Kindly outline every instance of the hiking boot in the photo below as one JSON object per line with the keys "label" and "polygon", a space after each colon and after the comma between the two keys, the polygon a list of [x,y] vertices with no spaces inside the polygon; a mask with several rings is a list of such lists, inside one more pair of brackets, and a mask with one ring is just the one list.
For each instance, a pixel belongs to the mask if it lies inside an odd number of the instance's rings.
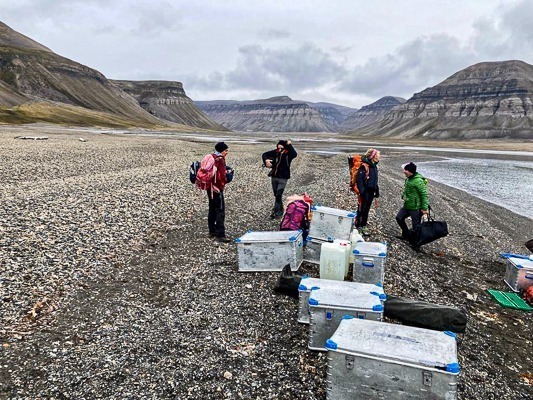
{"label": "hiking boot", "polygon": [[281,210],[274,213],[274,218],[276,218],[280,217],[285,213],[283,212],[285,211]]}
{"label": "hiking boot", "polygon": [[229,238],[225,236],[221,236],[223,237],[216,237],[216,240],[221,243],[230,243],[232,240]]}
{"label": "hiking boot", "polygon": [[395,235],[395,237],[401,240],[407,241],[409,240],[408,237],[401,235]]}
{"label": "hiking boot", "polygon": [[212,232],[208,233],[207,237],[208,237],[212,238],[216,236],[216,234],[214,233],[210,233]]}
{"label": "hiking boot", "polygon": [[422,247],[413,245],[411,246],[414,251],[417,252],[421,252],[421,248]]}

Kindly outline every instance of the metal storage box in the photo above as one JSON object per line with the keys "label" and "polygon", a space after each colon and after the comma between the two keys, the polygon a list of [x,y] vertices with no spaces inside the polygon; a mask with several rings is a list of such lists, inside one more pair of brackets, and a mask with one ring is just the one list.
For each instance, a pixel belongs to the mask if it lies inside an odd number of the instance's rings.
{"label": "metal storage box", "polygon": [[386,298],[381,287],[374,285],[362,283],[352,282],[352,285],[340,285],[333,287],[327,287],[316,289],[312,289],[309,298],[309,311],[310,319],[309,340],[308,347],[313,350],[318,350],[325,351],[326,340],[332,336],[344,316],[349,315],[358,318],[381,321],[383,316],[383,302]]}
{"label": "metal storage box", "polygon": [[520,258],[511,257],[507,259],[507,263],[505,275],[504,280],[507,284],[513,291],[517,292],[524,290],[528,287],[533,285],[533,260],[524,259]]}
{"label": "metal storage box", "polygon": [[396,400],[413,399],[452,400],[457,398],[457,381],[460,370],[457,358],[457,347],[455,334],[380,322],[357,319],[348,317],[342,320],[337,330],[327,342],[328,356],[328,376],[327,399],[343,400],[354,399],[379,399]]}
{"label": "metal storage box", "polygon": [[298,270],[303,260],[303,246],[302,231],[283,231],[261,232],[252,232],[250,231],[241,237],[236,239],[238,258],[238,272],[281,271],[286,264],[290,263],[292,272]]}
{"label": "metal storage box", "polygon": [[321,246],[323,243],[327,243],[330,241],[321,239],[308,236],[304,248],[304,261],[309,262],[315,264],[320,264],[320,258]]}
{"label": "metal storage box", "polygon": [[341,239],[350,240],[350,235],[354,225],[354,220],[356,216],[356,212],[320,206],[312,206],[312,215],[309,236],[320,239],[325,240]]}
{"label": "metal storage box", "polygon": [[367,291],[369,290],[377,292],[380,297],[385,298],[382,286],[380,285],[372,285],[360,284],[356,282],[342,281],[330,280],[314,278],[306,276],[303,276],[298,288],[299,296],[298,323],[309,324],[309,297],[311,290],[321,288],[321,289],[343,287],[347,287],[352,286]]}
{"label": "metal storage box", "polygon": [[354,255],[353,278],[354,281],[367,283],[382,283],[383,285],[385,270],[385,264],[387,251],[387,247],[386,243],[376,242],[357,242],[354,247],[353,253]]}

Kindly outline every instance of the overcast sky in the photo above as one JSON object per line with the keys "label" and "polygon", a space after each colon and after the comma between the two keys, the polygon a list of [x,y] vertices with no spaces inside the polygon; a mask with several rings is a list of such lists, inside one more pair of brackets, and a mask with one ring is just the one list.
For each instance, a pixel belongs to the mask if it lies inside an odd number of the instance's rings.
{"label": "overcast sky", "polygon": [[359,108],[387,95],[409,98],[416,92],[437,84],[459,70],[478,62],[517,59],[533,64],[533,0],[200,0],[0,0],[0,20],[19,32],[50,48],[54,52],[98,70],[110,79],[145,80],[170,80],[183,82],[186,93],[194,100],[234,99],[247,100],[287,95],[296,100],[323,101]]}

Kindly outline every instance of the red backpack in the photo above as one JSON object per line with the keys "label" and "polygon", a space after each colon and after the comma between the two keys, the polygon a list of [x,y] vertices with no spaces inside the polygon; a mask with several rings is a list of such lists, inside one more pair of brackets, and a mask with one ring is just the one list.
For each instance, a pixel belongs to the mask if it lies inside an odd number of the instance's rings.
{"label": "red backpack", "polygon": [[308,231],[310,223],[310,204],[302,200],[297,200],[288,204],[283,218],[280,225],[280,230],[297,230],[301,229],[305,232]]}
{"label": "red backpack", "polygon": [[212,188],[214,186],[212,184],[214,179],[216,179],[216,175],[217,169],[215,164],[215,160],[216,156],[212,154],[207,154],[209,155],[204,156],[196,173],[196,178],[195,183],[197,187],[203,190],[207,190]]}

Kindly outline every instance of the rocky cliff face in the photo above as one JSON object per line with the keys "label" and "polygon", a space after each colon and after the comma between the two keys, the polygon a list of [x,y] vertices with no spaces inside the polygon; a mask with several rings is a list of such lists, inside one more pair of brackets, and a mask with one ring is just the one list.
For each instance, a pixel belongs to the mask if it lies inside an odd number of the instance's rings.
{"label": "rocky cliff face", "polygon": [[191,126],[214,130],[227,130],[227,129],[208,118],[194,103],[186,94],[184,90],[181,82],[161,81],[135,81],[113,80],[112,82],[137,100],[140,106],[149,113],[161,119]]}
{"label": "rocky cliff face", "polygon": [[347,116],[339,126],[339,130],[344,131],[348,131],[374,123],[374,122],[382,120],[389,111],[394,107],[405,102],[405,99],[398,97],[386,96],[371,104],[363,107]]}
{"label": "rocky cliff face", "polygon": [[304,102],[294,101],[285,95],[268,99],[249,101],[199,101],[194,103],[213,120],[230,129],[240,131],[292,132],[328,132],[335,131],[324,120],[318,111]]}
{"label": "rocky cliff face", "polygon": [[406,102],[393,108],[383,120],[354,131],[361,134],[403,137],[424,137],[444,139],[449,138],[469,139],[476,138],[512,138],[529,139],[533,138],[533,66],[521,61],[507,61],[503,62],[488,62],[476,64],[458,72],[439,84],[416,94]]}

